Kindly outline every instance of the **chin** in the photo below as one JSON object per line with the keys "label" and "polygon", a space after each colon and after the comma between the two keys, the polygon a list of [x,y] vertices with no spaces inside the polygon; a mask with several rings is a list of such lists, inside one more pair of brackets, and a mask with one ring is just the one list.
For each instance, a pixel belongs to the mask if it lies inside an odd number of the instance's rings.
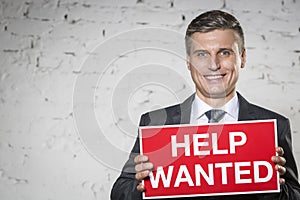
{"label": "chin", "polygon": [[228,92],[224,91],[224,88],[220,89],[221,88],[210,88],[207,93],[207,97],[214,98],[223,98],[227,96],[226,93]]}
{"label": "chin", "polygon": [[226,97],[226,93],[220,93],[222,94],[219,93],[217,94],[208,94],[207,96],[208,98],[217,99],[225,98]]}

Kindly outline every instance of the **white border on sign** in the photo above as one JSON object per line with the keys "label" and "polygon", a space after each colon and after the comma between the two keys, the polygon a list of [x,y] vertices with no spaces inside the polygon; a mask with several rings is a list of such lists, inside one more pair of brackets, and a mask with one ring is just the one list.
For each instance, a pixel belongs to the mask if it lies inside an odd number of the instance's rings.
{"label": "white border on sign", "polygon": [[[277,120],[275,119],[268,119],[266,120],[257,120],[239,121],[232,123],[204,123],[200,125],[190,124],[186,124],[168,125],[148,126],[143,126],[139,127],[139,136],[140,150],[140,154],[143,155],[142,137],[141,130],[144,129],[160,128],[177,127],[185,127],[190,126],[188,127],[199,126],[205,126],[215,124],[221,125],[224,124],[233,124],[231,125],[238,124],[258,123],[261,122],[273,122],[274,126],[275,142],[275,146],[276,148],[278,144],[277,129]],[[169,199],[167,198],[188,197],[197,197],[210,196],[233,195],[250,194],[271,193],[281,192],[280,191],[280,187],[279,180],[280,176],[278,172],[277,173],[277,189],[275,190],[255,191],[237,192],[219,193],[200,194],[182,195],[178,195],[158,196],[153,196],[149,197],[145,196],[145,192],[143,192],[143,199],[157,199],[164,198]],[[142,182],[144,185],[144,180]]]}

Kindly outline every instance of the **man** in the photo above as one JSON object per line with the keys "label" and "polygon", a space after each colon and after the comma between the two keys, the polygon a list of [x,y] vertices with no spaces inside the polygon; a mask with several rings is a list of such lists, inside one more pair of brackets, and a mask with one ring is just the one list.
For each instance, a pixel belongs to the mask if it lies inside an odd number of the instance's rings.
{"label": "man", "polygon": [[[221,110],[222,116],[218,120],[220,123],[225,122],[232,122],[248,120],[277,119],[278,146],[276,149],[278,155],[270,158],[275,164],[275,168],[280,175],[280,193],[252,194],[208,197],[180,198],[183,199],[271,199],[286,199],[290,200],[295,199],[300,199],[300,186],[298,180],[298,174],[296,164],[292,152],[292,146],[290,126],[288,119],[278,114],[273,112],[249,103],[236,91],[236,85],[239,75],[239,69],[245,67],[246,56],[243,31],[238,21],[231,15],[222,11],[214,10],[201,14],[190,23],[186,32],[186,41],[187,65],[196,88],[196,93],[190,97],[181,104],[143,114],[140,122],[140,126],[170,125],[173,124],[197,124],[206,123],[210,120],[207,114],[210,110],[215,109]],[[142,180],[148,177],[153,165],[147,156],[139,155],[139,140],[137,139],[130,155],[129,159],[125,165],[121,174],[114,185],[112,190],[111,197],[114,200],[129,199],[135,200],[142,199],[142,191],[144,191]]]}

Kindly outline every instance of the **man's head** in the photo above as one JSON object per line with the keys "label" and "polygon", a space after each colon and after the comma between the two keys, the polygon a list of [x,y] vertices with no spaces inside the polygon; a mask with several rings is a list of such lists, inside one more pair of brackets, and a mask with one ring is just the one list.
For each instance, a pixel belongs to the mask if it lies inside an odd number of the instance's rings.
{"label": "man's head", "polygon": [[204,33],[209,32],[215,30],[222,30],[229,29],[233,30],[236,34],[237,40],[238,40],[240,53],[244,50],[244,34],[239,22],[235,17],[228,13],[218,10],[213,10],[201,14],[191,21],[187,28],[185,37],[186,51],[188,55],[190,54],[191,40],[191,35],[197,32]]}
{"label": "man's head", "polygon": [[237,20],[230,14],[220,11],[210,11],[200,15],[192,21],[188,27],[186,34],[187,66],[191,73],[192,78],[195,84],[198,97],[213,107],[223,106],[226,103],[234,96],[236,89],[236,85],[239,75],[239,69],[244,67],[246,59],[244,44],[244,37],[242,29]]}

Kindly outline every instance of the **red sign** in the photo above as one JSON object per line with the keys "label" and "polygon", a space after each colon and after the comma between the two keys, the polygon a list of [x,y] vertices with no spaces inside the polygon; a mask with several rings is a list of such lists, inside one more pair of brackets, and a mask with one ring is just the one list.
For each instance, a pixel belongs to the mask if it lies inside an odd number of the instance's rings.
{"label": "red sign", "polygon": [[149,156],[149,161],[154,164],[154,168],[150,175],[149,179],[144,180],[145,190],[144,194],[144,199],[151,198],[184,197],[201,196],[224,195],[252,193],[260,193],[279,192],[279,175],[274,168],[274,164],[271,160],[272,156],[276,155],[277,138],[276,125],[276,120],[265,120],[261,121],[246,121],[229,124],[210,124],[198,126],[186,125],[157,126],[140,128],[140,144],[141,154]]}

